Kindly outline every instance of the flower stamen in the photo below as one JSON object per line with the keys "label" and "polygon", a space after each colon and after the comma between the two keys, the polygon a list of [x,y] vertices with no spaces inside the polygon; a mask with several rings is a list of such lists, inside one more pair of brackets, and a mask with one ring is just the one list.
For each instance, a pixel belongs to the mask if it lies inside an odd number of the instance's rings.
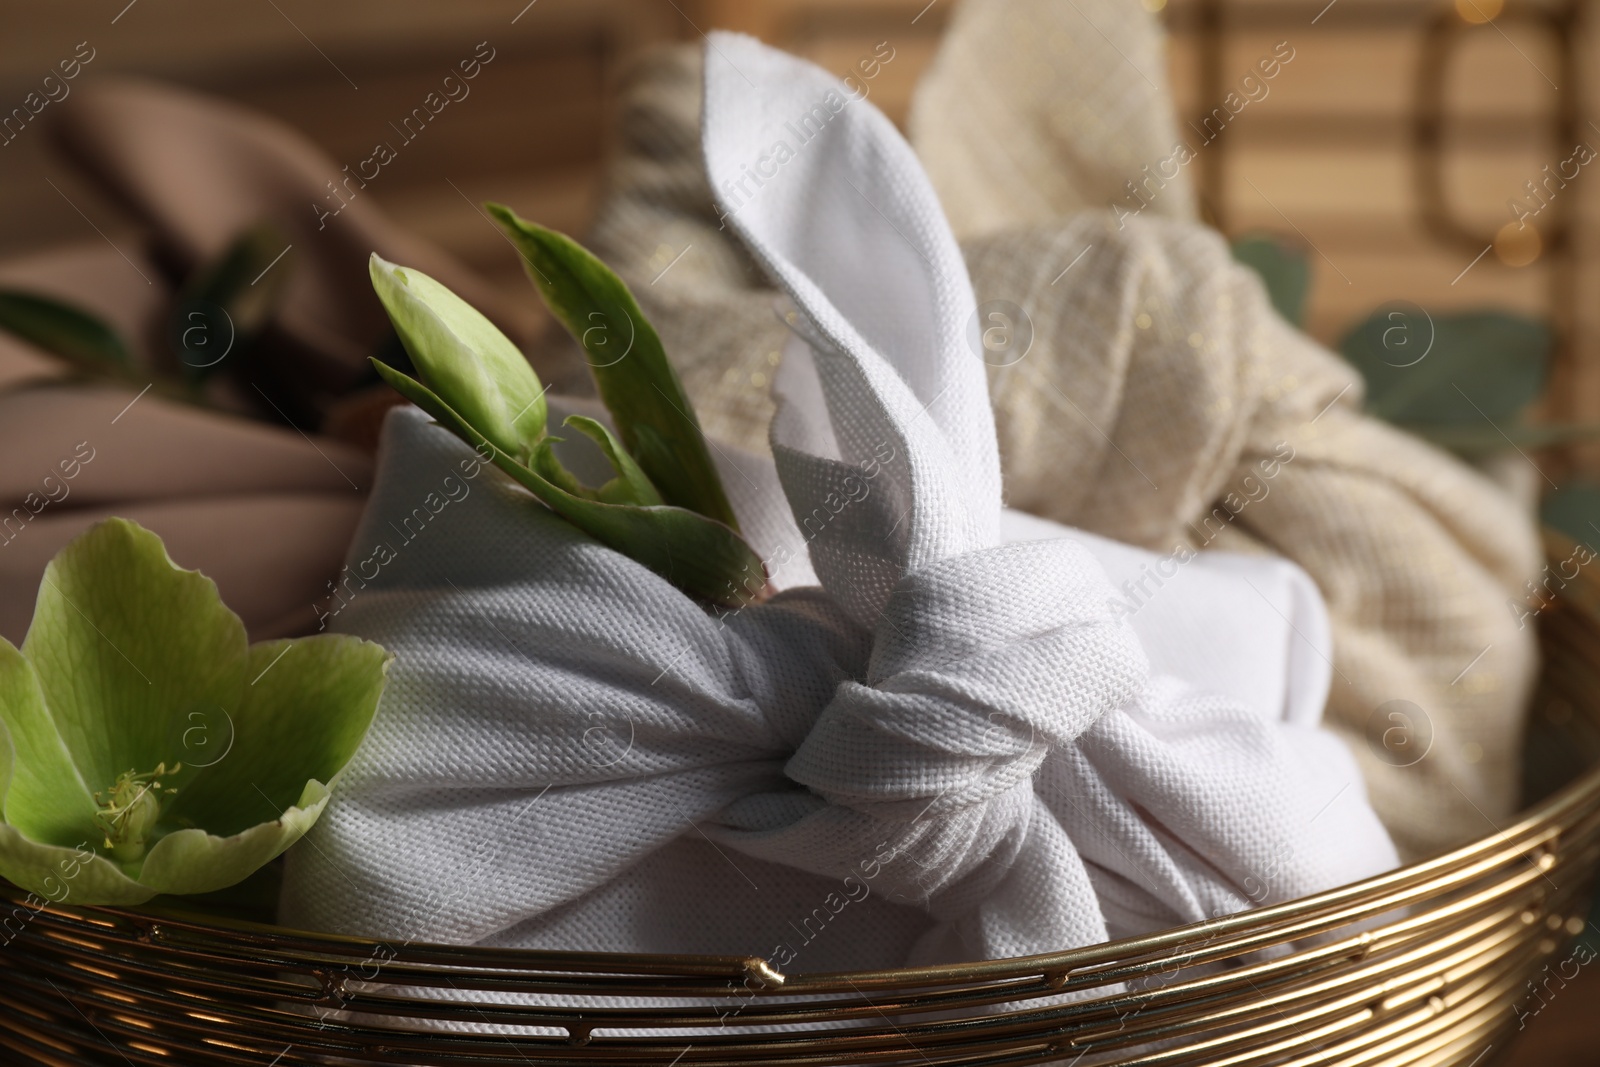
{"label": "flower stamen", "polygon": [[163,761],[153,771],[141,773],[131,770],[120,774],[109,789],[93,794],[97,807],[96,824],[104,833],[104,847],[117,861],[130,862],[143,858],[161,812],[162,798],[177,795],[177,788],[162,785],[162,777],[182,771],[182,763],[175,764],[169,769]]}

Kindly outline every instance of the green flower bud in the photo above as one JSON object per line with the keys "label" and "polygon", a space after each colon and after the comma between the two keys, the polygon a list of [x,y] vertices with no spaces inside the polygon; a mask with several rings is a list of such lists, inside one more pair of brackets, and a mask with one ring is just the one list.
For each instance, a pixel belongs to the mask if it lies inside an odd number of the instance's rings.
{"label": "green flower bud", "polygon": [[369,266],[374,287],[423,382],[499,450],[523,461],[544,433],[547,415],[543,386],[520,350],[488,319],[440,283],[416,270],[400,267],[373,254]]}

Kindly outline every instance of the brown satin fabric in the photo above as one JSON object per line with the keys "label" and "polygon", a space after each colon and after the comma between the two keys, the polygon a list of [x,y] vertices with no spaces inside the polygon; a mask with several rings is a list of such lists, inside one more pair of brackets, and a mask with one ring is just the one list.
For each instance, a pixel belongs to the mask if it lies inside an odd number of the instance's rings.
{"label": "brown satin fabric", "polygon": [[[367,385],[365,360],[387,336],[387,322],[367,280],[370,252],[424,270],[462,294],[526,348],[543,324],[531,294],[503,294],[443,251],[399,229],[368,196],[354,199],[336,216],[320,218],[314,210],[341,169],[293,131],[248,110],[176,89],[138,81],[106,80],[82,87],[52,115],[51,137],[61,153],[148,228],[145,241],[97,241],[0,262],[0,286],[38,292],[95,311],[129,340],[140,367],[172,369],[162,334],[174,292],[187,272],[219,255],[238,232],[266,220],[277,226],[292,249],[278,269],[291,266],[269,356],[293,373],[355,395],[325,423],[372,424],[362,413],[362,397],[386,404],[388,390]],[[45,564],[65,543],[101,518],[119,514],[141,522],[162,536],[175,563],[207,573],[256,639],[315,631],[314,605],[335,577],[371,484],[372,461],[366,450],[269,421],[211,411],[132,386],[74,380],[60,361],[0,333],[0,636],[17,643],[25,634]],[[262,406],[239,381],[213,387],[211,400],[242,413]],[[561,367],[540,367],[547,377],[562,378]]]}
{"label": "brown satin fabric", "polygon": [[156,247],[187,267],[217,257],[236,233],[262,220],[273,222],[292,246],[294,264],[278,323],[286,332],[318,354],[358,372],[388,328],[385,316],[368,283],[367,261],[371,252],[426,272],[457,292],[523,345],[532,339],[539,322],[532,301],[517,301],[488,284],[446,252],[394,225],[369,194],[358,193],[335,215],[319,216],[313,205],[338,205],[327,184],[346,178],[340,167],[290,128],[244,108],[165,86],[130,79],[85,84],[61,110],[51,131],[62,153],[151,229]]}
{"label": "brown satin fabric", "polygon": [[317,627],[312,602],[337,572],[371,484],[371,458],[361,451],[331,440],[309,441],[297,433],[124,389],[61,383],[12,389],[0,394],[0,448],[5,456],[0,483],[0,636],[17,643],[26,631],[44,567],[61,547],[96,521],[116,514],[138,521],[162,537],[174,561],[214,578],[226,603],[243,618],[253,639],[311,632]]}

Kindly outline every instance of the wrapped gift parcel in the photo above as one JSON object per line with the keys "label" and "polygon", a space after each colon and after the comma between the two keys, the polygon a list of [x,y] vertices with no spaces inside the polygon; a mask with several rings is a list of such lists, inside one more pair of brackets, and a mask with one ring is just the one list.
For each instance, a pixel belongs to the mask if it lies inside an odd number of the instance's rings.
{"label": "wrapped gift parcel", "polygon": [[[286,923],[377,937],[535,948],[759,954],[781,969],[832,970],[1043,953],[1207,918],[1332,887],[1386,869],[1396,861],[1347,750],[1316,726],[1328,685],[1326,622],[1312,584],[1288,563],[1223,557],[1170,560],[1006,511],[983,364],[966,339],[975,304],[960,253],[916,158],[883,116],[818,69],[740,36],[716,35],[706,57],[705,158],[727,222],[792,303],[769,460],[711,446],[739,531],[770,572],[770,588],[717,606],[689,590],[705,560],[666,537],[642,561],[536,499],[452,431],[410,408],[389,415],[376,487],[350,556],[356,574],[329,625],[381,643],[397,656],[371,730],[306,848],[291,854],[283,905]],[[819,105],[827,127],[754,181],[748,169]],[[584,431],[604,448],[611,437],[596,409]],[[1132,609],[1118,585],[1144,580],[1147,595]]]}

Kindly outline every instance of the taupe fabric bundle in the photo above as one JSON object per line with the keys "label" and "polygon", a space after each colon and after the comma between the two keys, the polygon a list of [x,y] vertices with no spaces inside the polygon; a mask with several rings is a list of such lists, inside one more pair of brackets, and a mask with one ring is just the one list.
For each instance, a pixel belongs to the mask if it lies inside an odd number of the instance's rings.
{"label": "taupe fabric bundle", "polygon": [[[166,313],[185,272],[216,257],[243,228],[270,221],[290,247],[274,269],[290,273],[270,355],[281,374],[336,395],[361,390],[367,360],[390,329],[367,279],[366,259],[372,251],[427,271],[459,291],[520,341],[533,338],[538,320],[530,294],[504,295],[440,249],[396,226],[366,197],[321,227],[311,207],[340,168],[291,129],[238,107],[147,82],[105,80],[85,84],[50,114],[51,133],[61,151],[147,228],[143,240],[88,243],[0,263],[0,285],[58,298],[101,316],[129,340],[139,366],[177,371],[163,341]],[[176,560],[211,575],[256,640],[311,631],[371,487],[371,456],[349,443],[195,408],[134,385],[71,382],[65,365],[4,334],[0,337],[0,637],[21,641],[45,565],[56,551],[94,522],[112,514],[133,518],[161,535]],[[241,380],[212,401],[277,422],[279,415]],[[562,381],[563,368],[547,360],[538,365],[547,380]]]}
{"label": "taupe fabric bundle", "polygon": [[[1360,413],[1363,387],[1354,370],[1275,316],[1255,275],[1234,263],[1221,236],[1193,222],[1194,198],[1181,169],[1137,215],[1126,214],[1123,181],[1172,156],[1177,137],[1161,79],[1161,40],[1154,20],[1125,0],[1060,5],[1040,0],[967,0],[919,89],[910,131],[960,237],[979,302],[1008,301],[1031,322],[1032,340],[988,360],[1009,505],[1157,551],[1203,546],[1281,553],[1318,580],[1335,623],[1335,679],[1327,718],[1361,759],[1373,801],[1404,852],[1416,857],[1485,833],[1516,807],[1522,718],[1537,661],[1534,637],[1504,606],[1539,567],[1538,537],[1526,517],[1502,491],[1450,457]],[[628,88],[612,184],[594,231],[597,251],[629,277],[676,360],[710,431],[760,449],[771,410],[767,387],[786,333],[760,280],[717,219],[698,149],[699,53],[687,48],[653,56]],[[1130,610],[1160,591],[1158,575],[1127,590]]]}

